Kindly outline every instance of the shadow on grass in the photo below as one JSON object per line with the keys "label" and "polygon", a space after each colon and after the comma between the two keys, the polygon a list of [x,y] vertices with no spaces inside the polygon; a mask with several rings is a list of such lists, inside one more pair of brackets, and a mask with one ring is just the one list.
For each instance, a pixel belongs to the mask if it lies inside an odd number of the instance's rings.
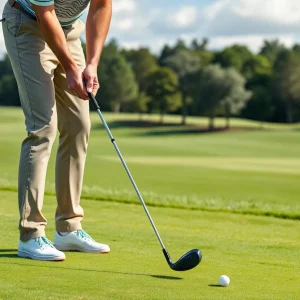
{"label": "shadow on grass", "polygon": [[[28,267],[35,267],[40,268],[55,269],[64,270],[81,271],[85,272],[104,273],[116,274],[129,275],[144,276],[161,279],[172,280],[181,280],[184,278],[179,277],[160,275],[154,275],[150,274],[136,273],[123,272],[113,271],[103,270],[87,269],[73,268],[67,267],[49,266],[50,265],[45,266],[41,265],[35,265],[25,264],[13,262],[1,262],[0,260],[0,264],[19,265],[17,266]],[[7,254],[7,256],[3,255],[0,255],[0,257],[17,258],[21,260],[24,260],[24,258],[20,258],[15,254]],[[62,262],[55,262],[54,260],[53,264],[59,264]],[[43,262],[36,262],[39,263],[45,263]]]}
{"label": "shadow on grass", "polygon": [[[3,258],[19,258],[17,254],[17,251],[19,250],[15,249],[0,249],[0,259]],[[10,253],[13,252],[15,253]]]}
{"label": "shadow on grass", "polygon": [[[171,127],[180,127],[184,128],[185,126],[178,123],[161,123],[153,121],[133,120],[120,120],[116,121],[108,122],[108,126],[111,128],[152,128]],[[96,127],[99,128],[103,128],[103,127],[100,122]]]}
{"label": "shadow on grass", "polygon": [[[124,120],[119,121],[114,121],[108,123],[109,128],[113,129],[124,128],[147,128],[155,130],[150,130],[146,132],[138,133],[137,136],[162,136],[173,135],[196,134],[209,134],[223,132],[234,132],[249,131],[253,131],[262,130],[258,126],[257,128],[253,127],[233,127],[229,129],[224,127],[215,127],[214,129],[210,129],[206,127],[194,125],[185,125],[174,123],[161,123],[152,121]],[[93,129],[104,129],[103,124],[98,124],[93,127]]]}
{"label": "shadow on grass", "polygon": [[223,288],[223,286],[216,284],[210,284],[207,286],[212,287],[219,288]]}

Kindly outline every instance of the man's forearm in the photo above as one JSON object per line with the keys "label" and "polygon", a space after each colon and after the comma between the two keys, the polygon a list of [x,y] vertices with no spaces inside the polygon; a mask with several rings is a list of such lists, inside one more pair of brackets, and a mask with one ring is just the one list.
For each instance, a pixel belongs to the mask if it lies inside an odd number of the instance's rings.
{"label": "man's forearm", "polygon": [[72,57],[67,45],[66,39],[63,31],[55,13],[54,9],[45,9],[39,8],[37,15],[38,25],[48,45],[56,56],[65,70],[73,67],[76,68],[76,64]]}
{"label": "man's forearm", "polygon": [[98,66],[101,54],[108,32],[110,24],[112,12],[112,0],[91,0],[89,12],[87,20],[86,29],[87,65],[92,65],[96,67]]}

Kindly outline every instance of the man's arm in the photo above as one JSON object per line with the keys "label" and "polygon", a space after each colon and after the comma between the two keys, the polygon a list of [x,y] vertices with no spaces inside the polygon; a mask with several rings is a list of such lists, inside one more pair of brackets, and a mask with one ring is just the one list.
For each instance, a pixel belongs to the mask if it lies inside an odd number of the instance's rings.
{"label": "man's arm", "polygon": [[87,21],[86,28],[87,66],[84,72],[84,77],[87,84],[87,88],[88,92],[93,92],[91,93],[96,94],[99,87],[97,76],[97,69],[102,51],[108,32],[110,24],[112,13],[112,0],[91,0]]}
{"label": "man's arm", "polygon": [[37,18],[38,25],[48,45],[57,57],[64,69],[67,75],[68,87],[71,93],[72,93],[83,99],[88,99],[87,93],[83,85],[82,78],[82,74],[76,63],[73,58],[68,48],[65,36],[54,10],[54,5],[48,6],[39,6],[32,4],[34,10],[36,14]]}

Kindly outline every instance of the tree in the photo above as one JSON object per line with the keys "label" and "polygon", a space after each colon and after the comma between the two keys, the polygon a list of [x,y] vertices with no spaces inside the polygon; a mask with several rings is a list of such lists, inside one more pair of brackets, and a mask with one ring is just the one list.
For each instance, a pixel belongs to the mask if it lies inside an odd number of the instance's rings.
{"label": "tree", "polygon": [[157,109],[160,113],[161,117],[160,122],[161,124],[163,122],[164,114],[168,112],[176,110],[180,107],[180,98],[178,92],[178,82],[176,74],[170,69],[165,67],[161,67],[150,74],[148,78],[149,82],[147,93],[151,99],[151,105],[153,109]]}
{"label": "tree", "polygon": [[220,64],[221,66],[225,68],[232,67],[236,69],[237,71],[242,72],[243,68],[245,62],[249,60],[253,55],[250,51],[246,46],[238,45],[234,45],[232,46],[224,49],[223,51],[216,53],[214,60],[214,63]]}
{"label": "tree", "polygon": [[193,91],[193,87],[195,83],[195,78],[200,69],[200,61],[199,57],[193,55],[190,51],[184,50],[177,50],[174,54],[168,57],[164,61],[164,65],[172,69],[177,75],[179,83],[179,90],[181,94],[182,110],[182,124],[185,125],[186,123],[186,118],[188,114],[187,106],[188,104],[188,99],[192,97]]}
{"label": "tree", "polygon": [[20,106],[20,100],[18,90],[17,83],[13,74],[9,75],[5,75],[0,78],[0,105],[7,106]]}
{"label": "tree", "polygon": [[208,44],[209,42],[208,38],[203,38],[203,39],[200,43],[197,39],[193,39],[191,43],[191,49],[194,51],[206,51],[207,49]]}
{"label": "tree", "polygon": [[227,93],[223,100],[222,99],[221,105],[223,106],[227,122],[226,123],[226,128],[229,129],[230,127],[230,119],[231,115],[235,115],[239,113],[245,106],[247,102],[253,94],[245,89],[245,85],[246,81],[244,77],[233,68],[225,69],[224,75],[224,79],[225,89],[227,89]]}
{"label": "tree", "polygon": [[217,110],[221,107],[221,103],[228,94],[228,88],[226,85],[224,80],[225,76],[225,70],[219,65],[210,65],[205,67],[201,75],[200,81],[196,92],[195,103],[195,109],[199,112],[203,112],[209,116],[209,129],[212,130],[214,129],[214,119],[216,115]]}
{"label": "tree", "polygon": [[138,50],[122,50],[121,54],[122,53],[132,68],[135,74],[136,79],[139,86],[139,91],[142,92],[146,92],[148,85],[147,76],[154,70],[158,67],[156,61],[156,57],[150,53],[149,49],[145,48],[142,48]]}
{"label": "tree", "polygon": [[257,75],[270,75],[272,72],[272,66],[270,62],[265,56],[261,55],[254,55],[246,61],[245,62],[242,69],[242,72],[247,79],[249,79]]}
{"label": "tree", "polygon": [[3,60],[1,61],[0,62],[0,80],[2,76],[9,75],[13,75],[13,71],[11,65],[8,55],[5,55]]}
{"label": "tree", "polygon": [[275,111],[275,105],[273,96],[270,92],[272,79],[271,74],[267,75],[268,74],[255,74],[247,83],[247,88],[252,91],[252,97],[247,103],[244,109],[242,110],[241,117],[261,121],[261,127],[265,121],[271,121]]}
{"label": "tree", "polygon": [[274,79],[273,86],[276,92],[281,99],[285,106],[286,120],[288,123],[292,123],[294,120],[295,108],[300,102],[300,89],[299,85],[300,79],[300,53],[290,50],[286,50],[281,52],[278,56],[276,61],[274,65]]}
{"label": "tree", "polygon": [[239,113],[250,97],[251,93],[245,90],[245,78],[233,68],[225,69],[217,65],[210,65],[203,70],[196,98],[196,108],[201,111],[201,110],[208,114],[210,121],[209,126],[210,131],[214,129],[214,119],[217,112],[224,112],[227,119],[227,128],[229,128],[230,115]]}
{"label": "tree", "polygon": [[131,101],[125,104],[125,111],[134,112],[135,112],[139,113],[140,117],[138,118],[141,120],[144,113],[147,112],[148,108],[148,105],[151,100],[149,96],[145,93],[144,92],[140,92],[136,98],[135,98]]}
{"label": "tree", "polygon": [[106,67],[106,72],[105,79],[102,85],[105,85],[106,95],[105,101],[109,101],[110,105],[115,113],[119,113],[123,104],[127,103],[134,100],[137,96],[138,92],[138,88],[133,71],[125,59],[121,54],[117,54],[109,63]]}
{"label": "tree", "polygon": [[176,44],[173,48],[167,45],[164,46],[160,55],[158,59],[158,62],[160,66],[164,67],[165,65],[165,61],[168,57],[172,55],[176,52],[180,50],[184,50],[188,51],[189,49],[186,45],[184,41],[180,39],[178,39]]}
{"label": "tree", "polygon": [[134,73],[131,67],[128,63],[123,55],[119,51],[118,46],[115,40],[111,40],[103,49],[100,63],[98,69],[98,76],[100,84],[100,89],[97,95],[97,99],[104,110],[112,110],[117,113],[121,111],[123,105],[137,98],[138,88]]}
{"label": "tree", "polygon": [[265,40],[263,45],[261,49],[259,54],[260,54],[264,56],[270,61],[271,65],[274,65],[278,57],[278,55],[286,49],[283,44],[280,43],[278,39],[274,39],[276,40],[270,40],[272,41]]}
{"label": "tree", "polygon": [[133,69],[138,86],[138,94],[136,98],[132,102],[127,105],[127,109],[134,112],[138,112],[141,120],[143,113],[147,111],[150,100],[146,93],[148,88],[149,82],[148,78],[149,74],[158,68],[157,61],[155,56],[151,54],[148,48],[142,48],[138,50],[123,50],[122,53],[126,58],[127,61],[132,68]]}

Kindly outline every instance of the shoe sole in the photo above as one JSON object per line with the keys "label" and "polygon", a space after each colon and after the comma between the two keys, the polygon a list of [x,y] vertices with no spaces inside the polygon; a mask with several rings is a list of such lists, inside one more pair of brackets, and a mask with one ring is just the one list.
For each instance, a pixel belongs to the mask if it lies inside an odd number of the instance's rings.
{"label": "shoe sole", "polygon": [[18,256],[24,258],[29,258],[34,260],[47,261],[63,261],[67,258],[63,257],[58,257],[36,256],[24,251],[18,251]]}
{"label": "shoe sole", "polygon": [[109,250],[97,250],[83,249],[79,247],[73,246],[64,246],[60,247],[60,246],[54,244],[54,246],[57,250],[62,251],[75,251],[79,252],[92,253],[107,254],[110,252],[110,248]]}

